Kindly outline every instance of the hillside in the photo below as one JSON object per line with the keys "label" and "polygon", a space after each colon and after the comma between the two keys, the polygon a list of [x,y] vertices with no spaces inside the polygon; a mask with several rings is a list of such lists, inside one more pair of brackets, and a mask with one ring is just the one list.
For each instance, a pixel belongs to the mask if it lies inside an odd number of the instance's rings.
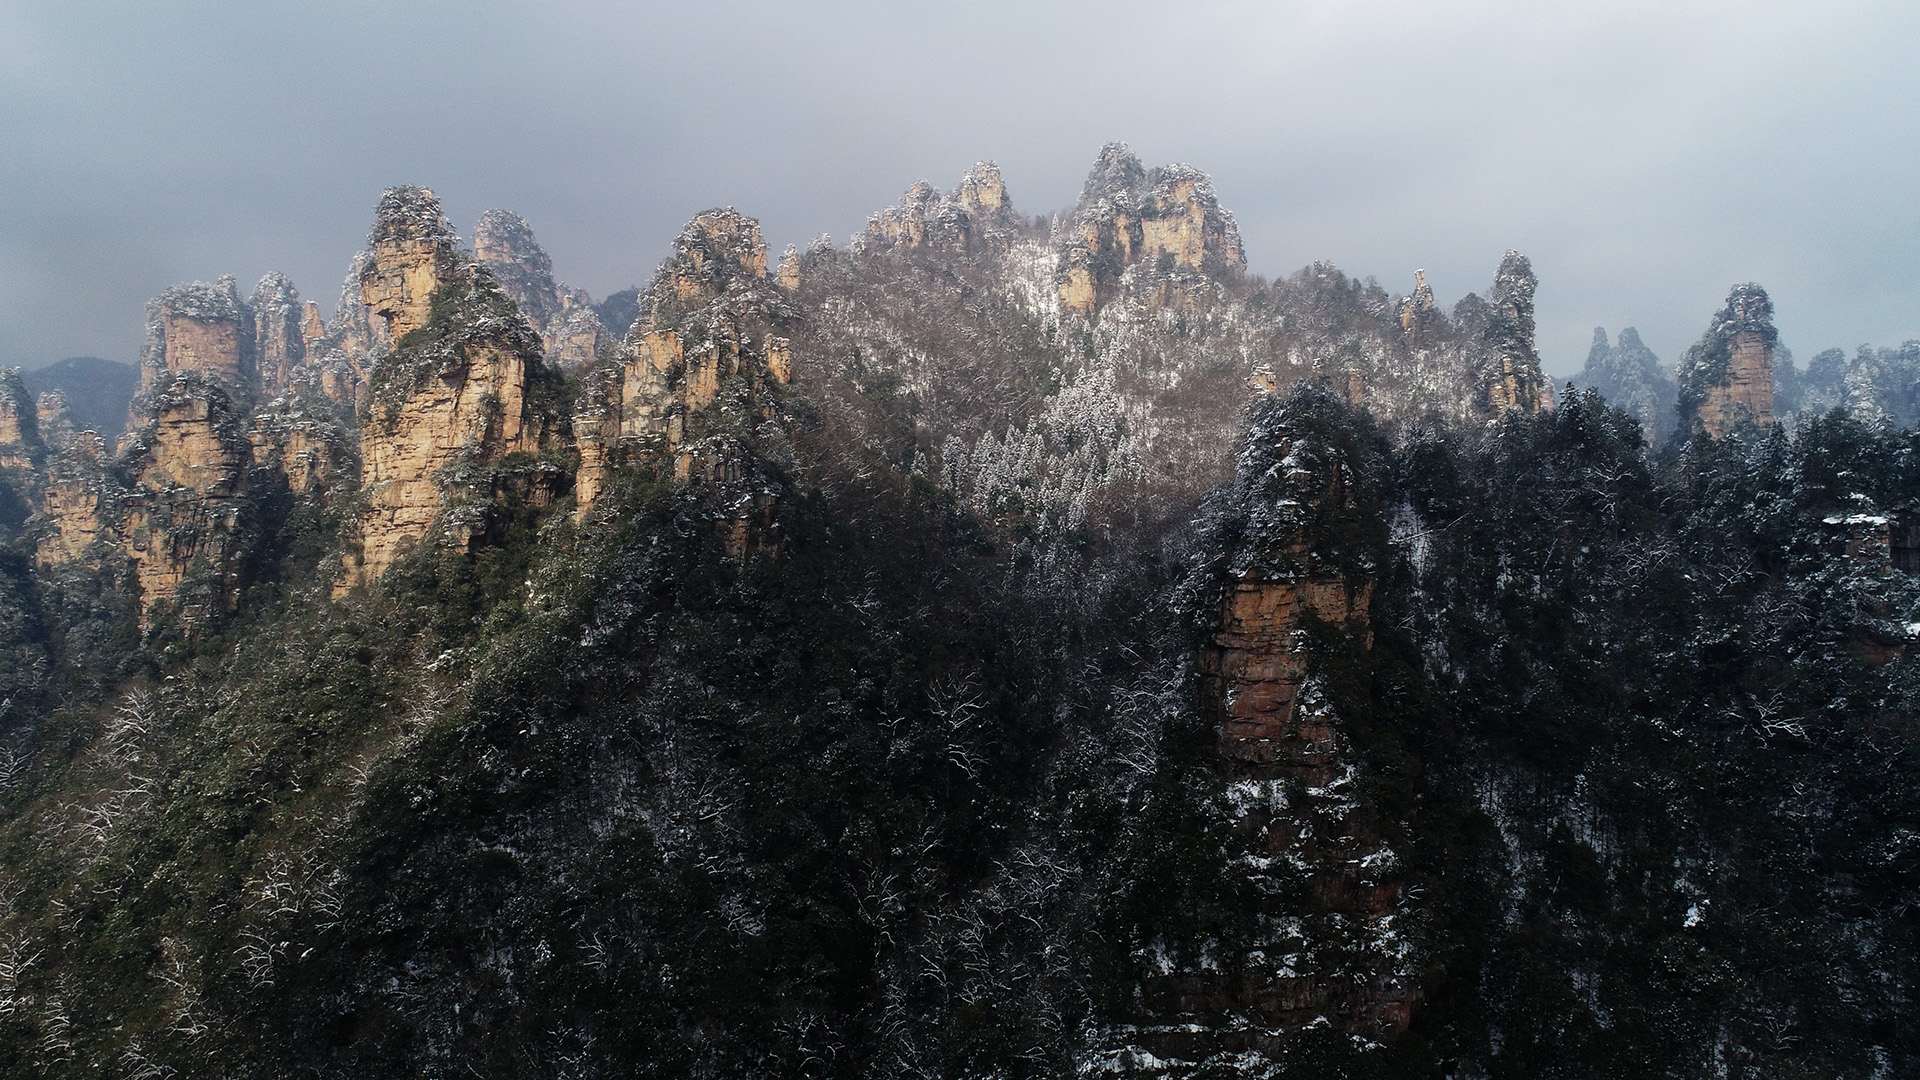
{"label": "hillside", "polygon": [[124,435],[91,434],[0,374],[0,1074],[30,1076],[413,1076],[1892,1077],[1920,1072],[1911,1014],[1920,958],[1910,900],[1920,881],[1920,765],[1902,751],[1920,732],[1920,453],[1898,349],[1792,367],[1763,287],[1738,283],[1671,376],[1631,331],[1597,338],[1581,388],[1550,386],[1534,343],[1537,276],[1524,253],[1489,252],[1489,286],[1444,307],[1418,271],[1402,296],[1323,264],[1264,281],[1206,173],[1102,147],[1073,208],[1033,216],[989,161],[876,212],[852,242],[769,254],[758,221],[734,207],[694,215],[645,286],[601,301],[563,284],[524,217],[488,210],[464,239],[429,188],[387,189],[329,320],[283,276],[180,284],[154,299]]}

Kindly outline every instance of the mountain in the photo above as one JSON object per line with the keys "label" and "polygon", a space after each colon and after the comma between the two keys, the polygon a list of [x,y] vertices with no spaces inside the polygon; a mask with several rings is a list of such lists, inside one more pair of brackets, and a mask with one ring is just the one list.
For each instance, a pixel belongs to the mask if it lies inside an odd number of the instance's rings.
{"label": "mountain", "polygon": [[133,395],[138,379],[137,371],[129,365],[94,357],[70,357],[39,368],[23,369],[23,376],[28,392],[36,397],[57,390],[62,396],[75,424],[82,428],[97,431],[109,439],[116,437],[124,425],[129,401]]}
{"label": "mountain", "polygon": [[1237,224],[1202,171],[1105,146],[1073,207],[1033,217],[992,162],[973,163],[948,190],[920,180],[841,248],[823,240],[771,260],[759,221],[731,206],[693,214],[643,286],[600,302],[564,287],[525,217],[488,210],[465,243],[434,190],[407,184],[382,192],[329,322],[282,276],[178,285],[154,299],[127,433],[109,444],[0,373],[0,1073],[28,1076],[387,1076],[1892,1077],[1920,1071],[1910,1006],[1920,979],[1920,802],[1920,730],[1920,460],[1899,408],[1903,350],[1820,355],[1802,376],[1778,342],[1765,289],[1736,285],[1670,383],[1634,333],[1598,334],[1583,384],[1556,396],[1539,369],[1530,260],[1505,250],[1486,289],[1443,307],[1419,270],[1404,296],[1319,263],[1271,282],[1250,274]]}

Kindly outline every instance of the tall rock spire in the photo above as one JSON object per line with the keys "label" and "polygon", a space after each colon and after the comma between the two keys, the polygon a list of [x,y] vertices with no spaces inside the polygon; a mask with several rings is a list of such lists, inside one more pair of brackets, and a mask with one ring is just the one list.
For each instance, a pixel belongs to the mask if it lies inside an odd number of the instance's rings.
{"label": "tall rock spire", "polygon": [[1721,438],[1745,423],[1761,426],[1773,423],[1773,355],[1778,336],[1773,323],[1773,304],[1764,288],[1751,282],[1732,286],[1725,303],[1701,339],[1687,351],[1681,363],[1679,406],[1684,431],[1700,430],[1710,437]]}
{"label": "tall rock spire", "polygon": [[462,262],[455,236],[433,191],[424,187],[405,186],[388,189],[381,197],[369,239],[369,257],[359,269],[360,302],[369,310],[375,344],[388,348],[411,332],[427,324],[433,292],[456,274]]}
{"label": "tall rock spire", "polygon": [[1481,335],[1484,349],[1481,377],[1487,405],[1495,414],[1512,411],[1535,412],[1550,406],[1550,394],[1535,344],[1535,296],[1539,282],[1527,257],[1512,249],[1505,252],[1488,295],[1489,314]]}

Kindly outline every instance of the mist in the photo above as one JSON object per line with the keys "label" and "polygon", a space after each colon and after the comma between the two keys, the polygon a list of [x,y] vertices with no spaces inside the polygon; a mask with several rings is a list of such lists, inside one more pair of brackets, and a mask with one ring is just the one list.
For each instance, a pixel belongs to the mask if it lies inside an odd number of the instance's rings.
{"label": "mist", "polygon": [[0,364],[40,365],[76,353],[131,360],[140,346],[143,301],[175,281],[281,270],[329,311],[383,186],[418,182],[439,191],[463,232],[485,207],[511,207],[530,219],[564,281],[599,295],[645,280],[689,215],[727,203],[760,217],[774,246],[829,232],[840,243],[916,178],[947,188],[974,159],[998,160],[1018,209],[1037,214],[1070,205],[1101,142],[1128,140],[1147,162],[1187,161],[1209,172],[1244,233],[1251,269],[1274,277],[1322,258],[1402,293],[1422,266],[1446,304],[1487,284],[1504,248],[1525,250],[1540,274],[1539,347],[1551,374],[1578,370],[1593,326],[1633,326],[1670,363],[1699,332],[1732,281],[1759,280],[1774,296],[1783,339],[1798,353],[1920,336],[1920,240],[1912,193],[1920,187],[1911,45],[1920,32],[1914,4],[1604,4],[1577,11],[1564,5],[1270,3],[1209,6],[1205,18],[1168,5],[979,3],[906,13],[884,4],[765,5],[459,4],[83,4],[34,1],[0,10]]}

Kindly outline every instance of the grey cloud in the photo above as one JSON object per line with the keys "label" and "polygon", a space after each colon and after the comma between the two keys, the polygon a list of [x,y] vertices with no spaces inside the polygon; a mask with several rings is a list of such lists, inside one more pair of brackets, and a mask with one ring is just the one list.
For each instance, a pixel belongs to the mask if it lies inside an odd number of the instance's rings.
{"label": "grey cloud", "polygon": [[464,229],[488,205],[526,214],[566,280],[600,294],[645,279],[684,219],[707,205],[731,203],[761,217],[775,243],[849,233],[918,177],[946,186],[977,157],[997,158],[1020,208],[1040,212],[1068,204],[1100,143],[1125,138],[1149,161],[1186,160],[1208,170],[1241,223],[1253,269],[1276,276],[1320,257],[1401,290],[1421,265],[1446,300],[1486,285],[1503,248],[1527,250],[1541,276],[1540,340],[1551,370],[1564,374],[1581,363],[1592,325],[1633,325],[1669,361],[1696,335],[1732,281],[1755,278],[1771,289],[1785,338],[1798,352],[1920,335],[1916,74],[1907,56],[1920,24],[1914,4],[1237,4],[682,4],[56,3],[26,0],[0,17],[0,362],[38,363],[76,352],[129,358],[137,347],[143,299],[176,280],[281,270],[327,307],[382,186],[405,181],[433,185]]}

